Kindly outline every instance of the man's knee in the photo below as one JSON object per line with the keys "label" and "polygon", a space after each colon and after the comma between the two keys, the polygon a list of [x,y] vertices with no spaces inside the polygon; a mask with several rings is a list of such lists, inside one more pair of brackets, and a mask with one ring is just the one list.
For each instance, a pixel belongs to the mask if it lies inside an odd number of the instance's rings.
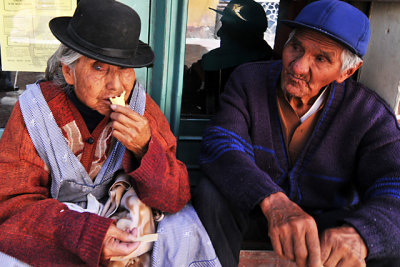
{"label": "man's knee", "polygon": [[206,177],[202,177],[199,182],[194,189],[192,193],[192,202],[193,206],[199,214],[200,217],[204,217],[202,213],[212,214],[210,213],[220,214],[220,211],[228,208],[227,205],[228,205],[226,200],[220,192],[210,180]]}
{"label": "man's knee", "polygon": [[205,177],[197,184],[192,195],[192,204],[209,235],[222,266],[237,266],[238,264],[240,250],[242,241],[243,231],[247,230],[248,220],[248,214],[242,211],[234,205],[229,204],[229,202],[210,180]]}
{"label": "man's knee", "polygon": [[[206,177],[202,178],[192,194],[192,203],[198,215],[207,229],[219,227],[224,231],[228,231],[227,226],[231,232],[231,230],[237,232],[237,233],[246,231],[249,219],[249,213],[240,209],[237,205],[228,201],[212,182]],[[241,236],[243,233],[240,233]]]}

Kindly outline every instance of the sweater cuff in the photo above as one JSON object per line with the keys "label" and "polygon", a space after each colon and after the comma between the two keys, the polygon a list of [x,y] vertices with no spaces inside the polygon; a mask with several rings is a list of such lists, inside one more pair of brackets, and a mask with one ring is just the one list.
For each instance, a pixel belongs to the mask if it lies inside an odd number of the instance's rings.
{"label": "sweater cuff", "polygon": [[272,194],[279,192],[285,193],[286,194],[279,186],[272,182],[268,184],[267,183],[254,187],[254,191],[252,191],[250,195],[249,192],[245,192],[247,196],[246,195],[246,199],[250,200],[247,202],[251,205],[247,208],[251,208],[248,210],[252,210],[264,200],[264,199],[268,197]]}
{"label": "sweater cuff", "polygon": [[381,239],[382,234],[376,226],[376,222],[371,222],[370,218],[366,218],[363,216],[357,216],[353,217],[344,219],[345,222],[353,226],[362,238],[364,242],[367,247],[368,254],[367,255],[367,259],[375,258],[379,258],[381,256],[385,249],[382,245],[383,243]]}
{"label": "sweater cuff", "polygon": [[152,177],[162,175],[163,173],[161,166],[164,166],[163,162],[165,161],[165,152],[160,143],[156,139],[152,137],[149,143],[147,151],[141,160],[139,167],[135,165],[137,162],[133,154],[130,152],[125,153],[123,160],[123,167],[126,173],[130,174],[135,177],[135,181],[137,179],[143,181],[146,177],[151,179]]}
{"label": "sweater cuff", "polygon": [[[89,266],[98,266],[100,261],[102,250],[103,241],[110,225],[113,223],[113,220],[99,216],[95,214],[85,212],[83,213],[79,213],[69,210],[65,210],[65,216],[63,216],[63,225],[62,227],[64,235],[59,236],[60,240],[64,247],[70,250],[81,258],[81,260]],[[81,222],[77,225],[73,222]]]}
{"label": "sweater cuff", "polygon": [[102,251],[103,242],[105,238],[107,232],[110,226],[114,221],[111,219],[106,219],[102,217],[95,215],[91,214],[88,219],[86,224],[85,224],[83,229],[83,233],[88,233],[82,235],[80,240],[82,249],[82,254],[81,258],[86,262],[87,262],[89,266],[98,266],[99,264]]}

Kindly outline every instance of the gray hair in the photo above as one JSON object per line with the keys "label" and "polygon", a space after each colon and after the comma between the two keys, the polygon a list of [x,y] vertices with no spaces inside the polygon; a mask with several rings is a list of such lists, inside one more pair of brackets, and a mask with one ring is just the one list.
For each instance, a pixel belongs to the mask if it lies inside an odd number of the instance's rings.
{"label": "gray hair", "polygon": [[48,59],[47,63],[47,67],[45,71],[45,80],[51,80],[55,83],[63,88],[67,89],[71,89],[71,86],[66,83],[62,70],[62,63],[74,70],[75,65],[78,59],[82,57],[82,55],[66,46],[60,43],[60,45],[53,55]]}
{"label": "gray hair", "polygon": [[359,63],[363,61],[359,56],[349,50],[350,49],[344,48],[341,55],[342,66],[341,67],[341,71],[342,73],[351,68],[352,68],[356,67]]}
{"label": "gray hair", "polygon": [[[340,72],[342,73],[351,68],[352,68],[356,67],[359,63],[363,61],[360,57],[346,48],[344,48],[341,55],[341,61],[342,63]],[[295,34],[296,30],[297,29],[293,29],[290,33],[288,39],[285,44],[285,46],[288,44]]]}

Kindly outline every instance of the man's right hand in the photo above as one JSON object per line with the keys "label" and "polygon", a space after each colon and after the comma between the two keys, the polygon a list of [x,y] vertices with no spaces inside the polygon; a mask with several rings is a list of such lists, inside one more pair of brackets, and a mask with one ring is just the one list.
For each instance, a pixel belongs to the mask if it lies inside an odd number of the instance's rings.
{"label": "man's right hand", "polygon": [[320,244],[317,226],[313,218],[301,209],[297,204],[293,202],[282,192],[278,192],[270,195],[262,201],[260,205],[262,210],[268,221],[269,227],[269,236],[275,252],[281,257],[295,262],[300,267],[304,266],[317,267],[322,267],[321,259]]}
{"label": "man's right hand", "polygon": [[136,250],[140,243],[141,242],[136,242],[132,241],[137,237],[137,231],[135,227],[132,232],[128,232],[120,230],[113,223],[109,228],[106,234],[105,238],[103,242],[102,256],[102,260],[108,260],[112,257],[123,256],[129,255],[131,253]]}

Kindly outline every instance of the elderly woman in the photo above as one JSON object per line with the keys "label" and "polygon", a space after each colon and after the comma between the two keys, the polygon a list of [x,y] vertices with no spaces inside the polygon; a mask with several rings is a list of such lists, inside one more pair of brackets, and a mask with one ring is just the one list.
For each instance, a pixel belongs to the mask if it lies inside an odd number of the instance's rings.
{"label": "elderly woman", "polygon": [[[139,242],[132,242],[136,236],[134,232],[122,231],[115,226],[114,220],[87,212],[77,212],[68,208],[63,202],[68,202],[86,209],[90,195],[103,204],[108,195],[108,191],[116,172],[123,170],[128,176],[141,200],[150,207],[173,214],[183,208],[190,198],[188,175],[185,167],[175,156],[176,142],[166,119],[157,105],[144,91],[143,87],[136,81],[134,67],[144,67],[153,64],[153,53],[149,46],[139,41],[140,19],[134,10],[113,0],[81,0],[73,17],[59,17],[50,21],[50,28],[62,44],[48,62],[45,80],[29,86],[15,106],[0,142],[0,251],[35,266],[72,266],[83,265],[96,266],[114,256],[125,256],[137,248]],[[111,105],[109,98],[125,95],[124,100],[128,106]]]}

